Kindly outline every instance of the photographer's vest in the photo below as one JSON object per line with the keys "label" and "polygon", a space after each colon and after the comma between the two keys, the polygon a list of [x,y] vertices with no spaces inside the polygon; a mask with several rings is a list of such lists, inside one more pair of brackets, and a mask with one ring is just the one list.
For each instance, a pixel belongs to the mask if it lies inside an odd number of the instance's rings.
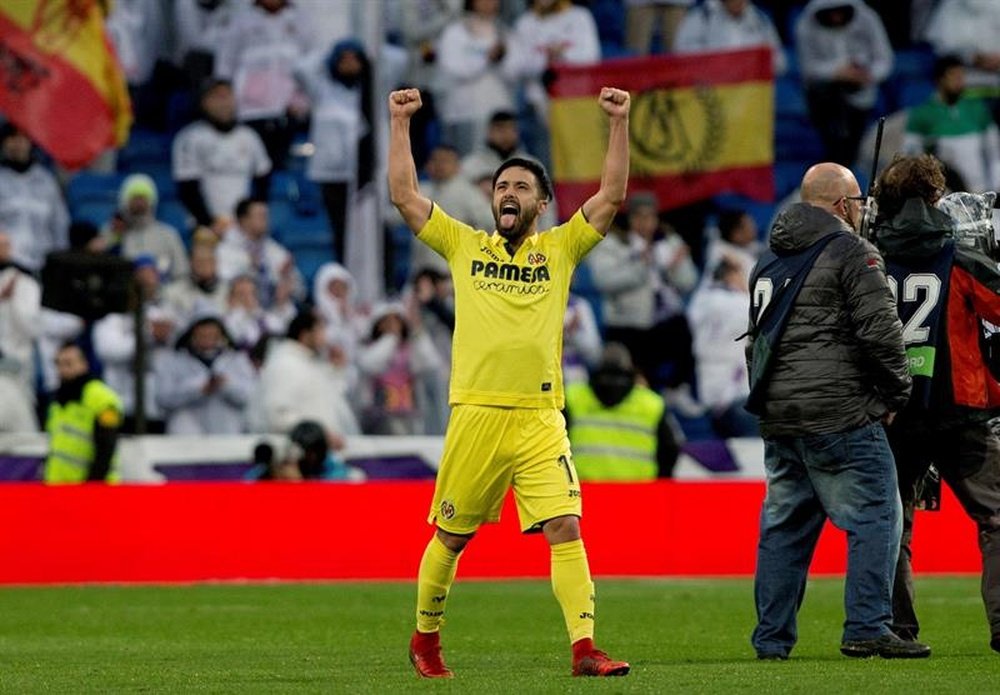
{"label": "photographer's vest", "polygon": [[946,355],[939,353],[946,345],[945,308],[948,302],[950,281],[955,252],[954,241],[948,240],[939,252],[931,256],[907,257],[905,265],[892,258],[885,258],[889,284],[895,300],[899,317],[903,325],[903,336],[913,387],[907,409],[932,410],[942,397],[937,394],[937,389],[948,390],[947,378],[934,380],[937,365],[939,375],[947,375]]}
{"label": "photographer's vest", "polygon": [[[61,404],[54,401],[50,406],[46,428],[49,435],[49,455],[45,462],[44,479],[46,483],[79,483],[87,480],[89,470],[94,460],[94,428],[99,418],[116,418],[116,423],[107,422],[108,426],[120,424],[122,405],[119,397],[114,391],[98,379],[93,379],[85,384],[80,399]],[[110,482],[119,482],[117,452],[113,457],[105,481]]]}
{"label": "photographer's vest", "polygon": [[755,267],[750,278],[751,298],[749,317],[749,330],[737,340],[749,335],[753,340],[749,364],[750,393],[744,406],[747,411],[763,416],[766,389],[774,363],[775,353],[798,295],[814,263],[830,241],[844,232],[834,232],[816,241],[812,245],[797,253],[779,255],[769,249],[762,255]]}
{"label": "photographer's vest", "polygon": [[663,398],[646,387],[635,386],[622,402],[610,408],[601,403],[587,383],[574,383],[565,387],[566,406],[570,416],[569,437],[572,445],[574,466],[581,480],[639,481],[656,479],[658,471],[656,459],[658,430],[665,410]]}

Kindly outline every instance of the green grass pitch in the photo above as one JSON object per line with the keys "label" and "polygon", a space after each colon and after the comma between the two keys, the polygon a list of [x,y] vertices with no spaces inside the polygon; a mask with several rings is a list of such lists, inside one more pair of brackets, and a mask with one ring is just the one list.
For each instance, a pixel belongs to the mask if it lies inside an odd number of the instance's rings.
{"label": "green grass pitch", "polygon": [[752,586],[748,580],[599,580],[597,644],[634,665],[629,677],[611,679],[572,679],[569,675],[569,652],[562,619],[547,581],[458,582],[452,592],[443,638],[446,658],[458,676],[451,682],[419,681],[406,659],[406,644],[412,628],[414,585],[405,583],[364,583],[118,587],[7,588],[0,590],[0,692],[7,693],[596,693],[963,693],[1000,693],[1000,655],[991,651],[976,577],[920,579],[917,590],[924,637],[935,653],[926,661],[849,660],[838,654],[842,608],[842,580],[812,580],[800,618],[800,643],[788,662],[757,662],[747,640],[753,624]]}

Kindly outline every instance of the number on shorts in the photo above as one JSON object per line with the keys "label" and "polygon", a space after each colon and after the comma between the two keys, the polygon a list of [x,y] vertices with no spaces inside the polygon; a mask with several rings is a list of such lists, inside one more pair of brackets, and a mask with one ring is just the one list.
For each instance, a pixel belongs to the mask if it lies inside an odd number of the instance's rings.
{"label": "number on shorts", "polygon": [[571,465],[568,458],[564,455],[560,455],[558,458],[559,463],[564,467],[570,484],[575,483],[574,479]]}

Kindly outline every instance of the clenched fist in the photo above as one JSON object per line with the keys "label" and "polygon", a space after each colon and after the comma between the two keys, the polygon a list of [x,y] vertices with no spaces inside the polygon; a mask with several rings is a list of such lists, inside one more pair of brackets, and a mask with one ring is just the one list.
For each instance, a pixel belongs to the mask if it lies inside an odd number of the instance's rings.
{"label": "clenched fist", "polygon": [[389,96],[389,107],[390,117],[394,117],[410,118],[422,105],[422,100],[418,89],[411,88],[409,89],[403,89],[391,92]]}
{"label": "clenched fist", "polygon": [[623,117],[628,115],[630,107],[630,96],[628,92],[620,89],[609,87],[603,87],[599,97],[599,103],[602,109],[611,117]]}

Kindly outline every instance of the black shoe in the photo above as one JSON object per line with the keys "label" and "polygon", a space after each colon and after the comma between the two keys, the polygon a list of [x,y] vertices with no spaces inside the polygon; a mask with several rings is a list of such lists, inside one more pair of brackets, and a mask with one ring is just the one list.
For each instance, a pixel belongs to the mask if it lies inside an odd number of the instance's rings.
{"label": "black shoe", "polygon": [[888,659],[897,658],[928,658],[931,654],[930,647],[919,642],[903,640],[891,632],[873,639],[842,642],[840,649],[842,654],[849,657],[862,658],[877,656]]}
{"label": "black shoe", "polygon": [[757,654],[757,659],[763,661],[781,661],[788,660],[788,655],[783,653],[777,652],[763,652]]}
{"label": "black shoe", "polygon": [[991,648],[995,651],[1000,652],[1000,635],[994,636],[991,640],[990,644]]}
{"label": "black shoe", "polygon": [[915,642],[917,639],[917,631],[909,628],[894,628],[891,629],[899,638],[905,641]]}

